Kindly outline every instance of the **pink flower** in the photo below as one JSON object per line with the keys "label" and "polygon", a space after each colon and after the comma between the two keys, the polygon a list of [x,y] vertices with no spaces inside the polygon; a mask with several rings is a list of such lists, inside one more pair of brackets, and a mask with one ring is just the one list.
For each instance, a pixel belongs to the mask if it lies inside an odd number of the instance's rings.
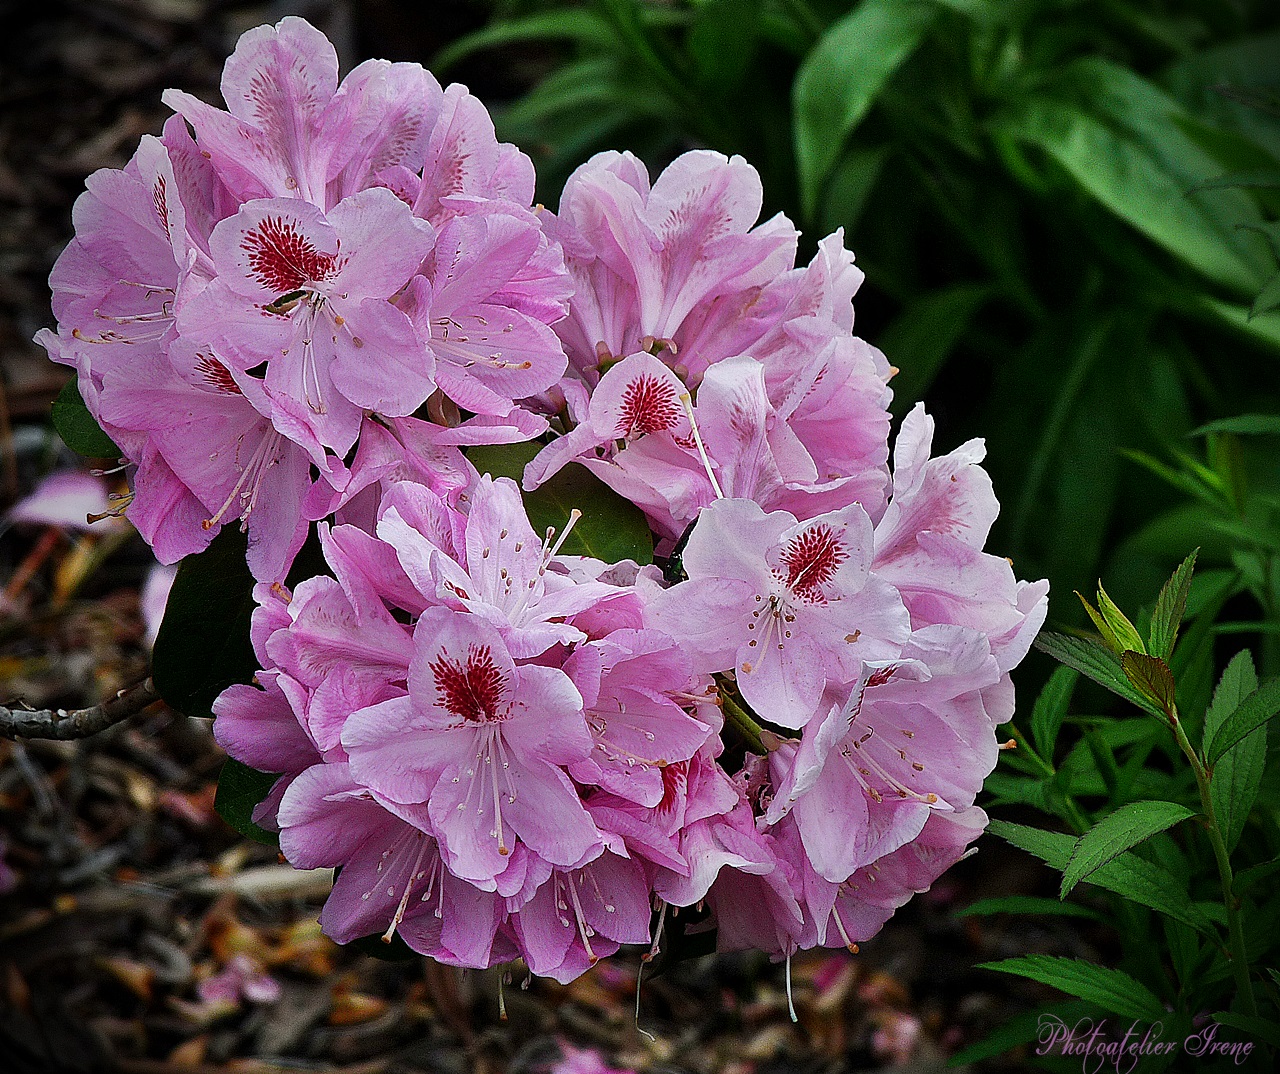
{"label": "pink flower", "polygon": [[753,501],[725,499],[704,509],[685,549],[683,563],[690,580],[653,596],[646,620],[686,644],[699,671],[734,671],[744,698],[765,718],[788,727],[802,727],[814,716],[825,685],[852,681],[861,661],[896,657],[909,632],[906,612],[895,590],[870,571],[871,523],[860,507],[852,506],[798,523],[793,515],[780,511],[767,514]]}
{"label": "pink flower", "polygon": [[387,300],[410,280],[431,247],[433,235],[390,191],[373,189],[351,195],[325,213],[299,200],[279,198],[251,201],[215,228],[209,243],[218,278],[185,305],[178,325],[184,335],[213,343],[243,373],[265,364],[264,388],[271,403],[270,416],[303,425],[323,444],[342,455],[356,442],[363,408],[396,417],[413,413],[434,389],[431,363],[408,317]]}
{"label": "pink flower", "polygon": [[552,865],[573,867],[599,849],[599,834],[562,767],[587,757],[592,747],[579,695],[566,674],[556,668],[515,664],[500,634],[480,617],[439,607],[427,609],[417,621],[407,697],[386,700],[349,716],[341,740],[351,757],[354,776],[389,800],[409,804],[425,802],[444,858],[455,875],[489,885],[510,863],[511,850],[520,842]]}

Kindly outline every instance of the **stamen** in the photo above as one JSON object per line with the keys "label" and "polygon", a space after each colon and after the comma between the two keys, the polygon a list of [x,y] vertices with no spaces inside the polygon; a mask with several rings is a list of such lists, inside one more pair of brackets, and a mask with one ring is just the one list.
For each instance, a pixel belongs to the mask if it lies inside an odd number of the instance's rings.
{"label": "stamen", "polygon": [[726,498],[714,473],[697,426],[690,393],[685,392],[681,394],[680,399],[690,423],[693,437],[708,477],[718,499]]}
{"label": "stamen", "polygon": [[785,979],[788,1008],[790,1019],[793,1023],[798,1023],[798,1017],[794,1006],[792,993],[791,970],[791,951],[788,950],[785,963]]}

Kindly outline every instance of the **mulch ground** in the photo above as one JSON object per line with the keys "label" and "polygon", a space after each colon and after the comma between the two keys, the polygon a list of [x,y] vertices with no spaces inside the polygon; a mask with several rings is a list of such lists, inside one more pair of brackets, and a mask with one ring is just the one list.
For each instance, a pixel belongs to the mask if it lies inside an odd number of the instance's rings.
{"label": "mulch ground", "polygon": [[[337,947],[321,935],[315,920],[328,880],[281,865],[272,849],[240,840],[212,810],[221,754],[206,723],[157,707],[82,743],[0,743],[0,1072],[121,1071],[533,1072],[554,1069],[566,1052],[585,1074],[597,1052],[615,1067],[667,1072],[814,1072],[945,1069],[946,1058],[1035,1000],[974,964],[1027,951],[1088,954],[1083,938],[1026,920],[957,918],[952,911],[984,895],[1037,890],[1043,870],[992,840],[901,914],[857,956],[828,952],[796,958],[790,976],[798,1022],[789,1020],[783,968],[751,955],[690,960],[644,981],[635,1015],[638,952],[622,952],[569,986],[527,980],[519,967],[465,974],[420,959],[391,963]],[[0,340],[0,512],[54,468],[79,466],[48,429],[49,405],[66,377],[29,339],[51,320],[46,274],[70,234],[70,207],[91,170],[124,164],[142,133],[157,133],[165,116],[159,92],[171,85],[211,94],[227,51],[241,30],[295,10],[322,24],[347,58],[362,47],[398,58],[423,54],[483,18],[484,4],[440,2],[429,19],[414,2],[251,4],[193,0],[18,0],[0,5]],[[139,596],[152,560],[136,534],[79,534],[0,523],[0,704],[81,707],[145,677],[148,657]],[[509,73],[491,71],[497,91],[510,93]],[[1021,1069],[1017,1052],[987,1069]]]}

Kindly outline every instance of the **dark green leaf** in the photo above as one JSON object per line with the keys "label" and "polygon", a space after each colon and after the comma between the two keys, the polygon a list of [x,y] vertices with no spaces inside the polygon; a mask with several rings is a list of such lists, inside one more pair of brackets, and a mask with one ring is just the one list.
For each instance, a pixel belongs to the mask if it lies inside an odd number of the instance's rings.
{"label": "dark green leaf", "polygon": [[1249,195],[1237,190],[1191,190],[1218,167],[1216,160],[1185,133],[1183,126],[1191,118],[1177,103],[1133,72],[1101,58],[1086,58],[1071,64],[1054,88],[1030,98],[1009,131],[1038,146],[1105,208],[1208,278],[1244,294],[1256,295],[1269,271],[1260,245],[1238,230],[1239,224],[1260,222],[1259,210]]}
{"label": "dark green leaf", "polygon": [[[1093,872],[1084,882],[1101,887],[1125,898],[1182,921],[1202,932],[1213,935],[1213,926],[1207,917],[1187,896],[1185,883],[1181,883],[1166,870],[1131,853],[1125,853]],[[1077,840],[1070,835],[1042,830],[992,819],[988,828],[994,834],[1038,857],[1051,867],[1063,872],[1067,866]]]}
{"label": "dark green leaf", "polygon": [[278,834],[263,829],[252,820],[252,811],[267,795],[278,779],[278,775],[259,772],[229,757],[225,762],[219,777],[214,802],[215,810],[235,831],[260,843],[278,845]]}
{"label": "dark green leaf", "polygon": [[1077,670],[1112,692],[1154,715],[1165,718],[1165,713],[1133,687],[1124,674],[1120,664],[1112,654],[1097,641],[1049,632],[1041,632],[1034,645],[1062,663]]}
{"label": "dark green leaf", "polygon": [[1170,718],[1175,712],[1175,701],[1176,685],[1169,667],[1164,660],[1135,651],[1124,651],[1121,656],[1121,664],[1124,674],[1137,690]]}
{"label": "dark green leaf", "polygon": [[220,692],[235,683],[248,683],[258,667],[248,633],[255,603],[252,596],[254,581],[245,563],[246,538],[235,526],[226,526],[203,553],[183,559],[173,585],[153,651],[153,678],[159,694],[174,708],[190,716],[210,717],[212,703]]}
{"label": "dark green leaf", "polygon": [[1246,414],[1211,422],[1197,428],[1187,435],[1199,436],[1217,432],[1223,432],[1244,435],[1280,435],[1280,415],[1270,414]]}
{"label": "dark green leaf", "polygon": [[1167,662],[1172,656],[1185,609],[1198,551],[1196,548],[1182,563],[1162,588],[1152,613],[1150,628],[1150,654]]}
{"label": "dark green leaf", "polygon": [[1251,320],[1265,313],[1273,311],[1280,307],[1280,273],[1276,273],[1264,287],[1250,308],[1249,316]]}
{"label": "dark green leaf", "polygon": [[1031,896],[1008,896],[980,900],[955,912],[956,917],[975,916],[985,916],[997,914],[1037,914],[1080,917],[1100,921],[1104,920],[1102,915],[1091,909],[1072,902],[1064,902],[1051,898]]}
{"label": "dark green leaf", "polygon": [[[640,509],[611,490],[581,465],[569,465],[535,491],[522,493],[533,529],[541,534],[550,526],[561,532],[574,508],[584,512],[561,549],[564,554],[591,556],[611,564],[628,558],[642,565],[652,562],[653,541],[647,522]],[[481,473],[510,477],[519,485],[526,465],[540,449],[540,444],[520,444],[474,447],[469,449],[468,457]]]}
{"label": "dark green leaf", "polygon": [[[1262,1040],[1274,1048],[1280,1048],[1280,1024],[1267,1019],[1229,1011],[1220,1011],[1212,1015],[1213,1020],[1219,1024],[1243,1031],[1254,1042]],[[1221,1043],[1228,1043],[1227,1034],[1217,1035],[1217,1040]]]}
{"label": "dark green leaf", "polygon": [[1145,801],[1126,804],[1105,817],[1078,839],[1064,873],[1059,894],[1063,899],[1076,884],[1149,837],[1195,815],[1193,811],[1177,803],[1157,801]]}
{"label": "dark green leaf", "polygon": [[1233,879],[1232,890],[1233,894],[1239,896],[1243,894],[1255,883],[1280,871],[1280,856],[1238,872]]}
{"label": "dark green leaf", "polygon": [[993,289],[988,284],[957,284],[924,294],[908,303],[901,313],[877,338],[877,345],[900,371],[892,381],[895,414],[904,414],[914,403],[922,398],[959,341],[964,337],[974,316],[991,295]]}
{"label": "dark green leaf", "polygon": [[[1265,728],[1259,727],[1243,737],[1213,765],[1210,783],[1210,795],[1218,825],[1229,852],[1235,849],[1259,792],[1266,763],[1267,742]],[[1224,671],[1205,717],[1204,738],[1207,743],[1212,739],[1230,716],[1257,687],[1257,679],[1250,652],[1246,649],[1235,656]]]}
{"label": "dark green leaf", "polygon": [[1088,1005],[1077,1002],[1059,1003],[1020,1014],[979,1042],[969,1046],[952,1056],[947,1062],[950,1067],[963,1066],[967,1067],[982,1060],[1003,1055],[1022,1045],[1037,1040],[1047,1018],[1070,1025],[1093,1011]]}
{"label": "dark green leaf", "polygon": [[1212,767],[1233,746],[1257,728],[1261,727],[1280,710],[1280,678],[1264,684],[1245,698],[1235,710],[1221,724],[1211,738],[1206,739],[1205,753],[1207,763]]}
{"label": "dark green leaf", "polygon": [[431,62],[431,70],[438,76],[466,57],[480,50],[516,43],[561,38],[605,50],[616,40],[607,22],[591,12],[575,9],[535,13],[519,19],[497,22],[459,39],[435,54]]}
{"label": "dark green leaf", "polygon": [[1031,979],[1053,987],[1122,1016],[1148,1022],[1160,1021],[1165,1015],[1164,1004],[1145,986],[1125,972],[1074,959],[1047,955],[1031,955],[979,965],[980,967]]}
{"label": "dark green leaf", "polygon": [[1051,762],[1058,733],[1066,716],[1071,696],[1078,679],[1078,673],[1074,668],[1063,666],[1055,669],[1035,702],[1030,719],[1030,729],[1033,740],[1042,757]]}
{"label": "dark green leaf", "polygon": [[934,5],[913,0],[864,0],[854,10],[830,27],[803,63],[794,81],[792,98],[795,127],[795,147],[803,210],[808,219],[814,217],[823,183],[839,156],[845,140],[870,108],[886,81],[916,48],[938,13]]}
{"label": "dark green leaf", "polygon": [[77,381],[73,379],[65,384],[52,406],[52,420],[57,431],[64,442],[74,451],[81,455],[92,458],[108,458],[113,459],[122,457],[119,449],[101,428],[87,409],[79,392]]}

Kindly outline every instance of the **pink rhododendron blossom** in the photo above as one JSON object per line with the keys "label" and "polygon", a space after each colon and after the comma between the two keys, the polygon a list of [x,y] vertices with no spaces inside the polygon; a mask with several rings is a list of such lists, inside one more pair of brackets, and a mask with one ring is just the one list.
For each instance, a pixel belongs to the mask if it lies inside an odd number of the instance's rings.
{"label": "pink rhododendron blossom", "polygon": [[[626,943],[661,946],[668,914],[696,907],[692,930],[715,930],[719,950],[759,949],[778,959],[815,946],[856,946],[964,854],[987,822],[974,800],[999,755],[994,729],[1014,715],[1011,675],[1046,616],[1047,582],[1023,581],[984,545],[999,508],[976,440],[934,457],[932,421],[918,405],[900,425],[889,468],[891,365],[852,331],[860,273],[837,231],[797,266],[798,232],[783,216],[759,222],[764,189],[748,162],[703,150],[682,154],[654,180],[632,154],[601,153],[572,174],[555,213],[534,207],[531,161],[498,139],[483,104],[414,64],[367,61],[340,81],[336,51],[318,30],[293,17],[243,35],[222,76],[225,110],[170,90],[175,116],[121,169],[95,172],[73,211],[76,235],[51,273],[57,328],[37,336],[54,360],[74,368],[84,406],[120,449],[131,490],[123,511],[165,564],[202,551],[223,525],[243,530],[256,607],[247,631],[258,666],[214,701],[214,736],[234,760],[277,778],[251,813],[296,867],[339,870],[320,923],[338,943],[377,935],[453,966],[481,968],[519,958],[535,973],[568,982]],[[81,483],[20,506],[12,517],[68,522],[63,500],[93,514]],[[270,986],[245,963],[207,981],[209,995],[269,999]],[[299,552],[314,532],[326,572],[301,579]],[[590,556],[563,553],[573,527]],[[478,452],[538,439],[536,451]]]}
{"label": "pink rhododendron blossom", "polygon": [[898,654],[909,633],[908,615],[895,589],[870,572],[872,524],[860,507],[852,506],[798,523],[791,514],[779,511],[767,514],[751,500],[723,499],[704,509],[685,549],[683,563],[690,580],[654,596],[648,614],[649,622],[672,636],[686,640],[699,671],[734,671],[744,698],[767,719],[786,727],[802,727],[813,717],[825,684],[851,681],[860,662],[890,659]]}

